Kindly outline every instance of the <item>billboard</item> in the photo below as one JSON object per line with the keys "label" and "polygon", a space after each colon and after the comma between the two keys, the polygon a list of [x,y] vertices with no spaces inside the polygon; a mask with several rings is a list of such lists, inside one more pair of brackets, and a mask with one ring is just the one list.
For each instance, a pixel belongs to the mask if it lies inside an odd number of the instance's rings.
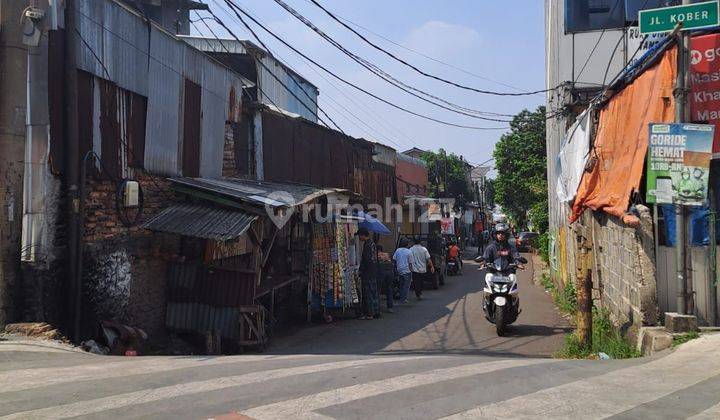
{"label": "billboard", "polygon": [[704,204],[707,198],[709,171],[715,126],[706,124],[674,123],[676,124],[650,124],[647,160],[647,203],[695,205],[699,206]]}
{"label": "billboard", "polygon": [[[716,126],[720,125],[720,33],[692,37],[691,45],[691,71],[690,76],[691,90],[690,97],[691,121],[696,122],[708,122]],[[714,158],[720,158],[720,129],[716,129],[712,150]]]}

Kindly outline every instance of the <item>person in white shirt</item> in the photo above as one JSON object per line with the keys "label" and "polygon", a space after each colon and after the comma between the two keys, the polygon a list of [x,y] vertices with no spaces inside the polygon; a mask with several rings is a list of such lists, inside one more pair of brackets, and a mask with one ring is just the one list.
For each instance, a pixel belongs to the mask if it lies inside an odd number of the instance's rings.
{"label": "person in white shirt", "polygon": [[[412,266],[413,276],[412,274],[413,285],[417,300],[422,300],[422,296],[423,282],[427,280],[429,276],[434,275],[435,269],[429,252],[426,247],[425,242],[421,243],[416,240],[414,245],[410,249],[413,255]],[[428,274],[428,266],[430,271]]]}
{"label": "person in white shirt", "polygon": [[412,281],[412,275],[413,257],[412,253],[408,247],[408,242],[406,238],[401,238],[399,245],[392,258],[396,265],[396,269],[400,280],[400,295],[399,299],[401,303],[407,303],[408,296]]}

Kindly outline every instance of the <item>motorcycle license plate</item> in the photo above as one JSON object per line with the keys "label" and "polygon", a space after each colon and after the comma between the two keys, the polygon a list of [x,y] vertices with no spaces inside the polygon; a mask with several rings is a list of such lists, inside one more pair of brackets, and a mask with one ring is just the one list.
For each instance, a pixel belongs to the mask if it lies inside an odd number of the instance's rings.
{"label": "motorcycle license plate", "polygon": [[494,298],[494,302],[496,306],[504,306],[507,304],[507,300],[505,297],[501,296],[498,296]]}

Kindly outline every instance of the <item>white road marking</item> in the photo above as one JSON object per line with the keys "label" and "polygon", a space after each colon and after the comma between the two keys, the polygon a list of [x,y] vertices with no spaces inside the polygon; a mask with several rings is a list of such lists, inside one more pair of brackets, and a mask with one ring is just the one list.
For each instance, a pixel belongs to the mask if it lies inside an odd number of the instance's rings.
{"label": "white road marking", "polygon": [[404,375],[340,388],[277,403],[257,407],[240,413],[255,419],[320,418],[326,417],[312,411],[392,392],[399,391],[434,383],[464,378],[494,371],[542,363],[552,363],[558,360],[542,359],[512,359],[492,362],[491,361]]}
{"label": "white road marking", "polygon": [[[612,416],[696,384],[720,374],[720,336],[712,338],[705,337],[686,344],[682,349],[662,358],[642,365],[630,367],[598,376],[544,389],[530,394],[479,407],[444,418],[446,419],[485,418],[502,418],[525,419],[535,418],[576,419],[580,417],[588,419],[600,419]],[[712,345],[707,345],[707,340],[714,340]]]}
{"label": "white road marking", "polygon": [[398,362],[402,362],[428,358],[428,356],[401,356],[397,357],[382,357],[367,359],[333,362],[321,364],[269,370],[192,382],[156,388],[152,388],[118,395],[16,413],[2,417],[0,419],[59,419],[92,414],[114,409],[131,406],[173,398],[240,386],[265,382],[271,380],[352,367]]}
{"label": "white road marking", "polygon": [[184,357],[152,357],[126,358],[122,361],[109,362],[107,356],[85,355],[98,363],[96,364],[82,364],[65,367],[35,368],[6,371],[0,372],[0,393],[5,392],[18,391],[59,384],[90,380],[107,379],[144,374],[164,372],[189,368],[211,366],[234,363],[241,363],[257,361],[291,359],[295,358],[299,359],[306,356],[239,356],[205,357],[196,356]]}
{"label": "white road marking", "polygon": [[689,418],[688,420],[716,420],[720,418],[720,403],[714,406]]}

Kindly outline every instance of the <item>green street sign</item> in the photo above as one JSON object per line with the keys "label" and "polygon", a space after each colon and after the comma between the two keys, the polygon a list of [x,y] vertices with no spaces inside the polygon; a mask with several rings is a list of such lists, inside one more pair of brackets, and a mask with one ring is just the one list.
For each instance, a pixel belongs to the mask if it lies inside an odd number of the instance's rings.
{"label": "green street sign", "polygon": [[678,23],[682,23],[681,31],[712,27],[720,25],[720,15],[718,1],[714,0],[700,3],[644,10],[639,11],[639,25],[641,34],[647,34],[672,31]]}

